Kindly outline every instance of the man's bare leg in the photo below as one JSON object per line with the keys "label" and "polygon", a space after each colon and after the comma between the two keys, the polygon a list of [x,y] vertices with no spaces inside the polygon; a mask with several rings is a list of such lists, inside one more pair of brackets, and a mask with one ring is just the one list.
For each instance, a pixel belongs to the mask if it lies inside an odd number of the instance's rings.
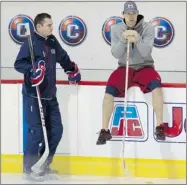
{"label": "man's bare leg", "polygon": [[102,127],[99,137],[97,141],[97,145],[107,144],[106,143],[106,141],[111,139],[112,137],[109,130],[108,129],[110,119],[113,111],[114,103],[114,97],[111,95],[107,93],[105,93],[103,101],[102,110]]}
{"label": "man's bare leg", "polygon": [[158,126],[163,123],[163,95],[162,90],[161,88],[157,88],[153,90],[152,93],[152,102],[153,108],[155,112],[157,121],[157,126]]}
{"label": "man's bare leg", "polygon": [[107,93],[105,93],[103,101],[102,110],[102,129],[105,129],[107,132],[108,128],[110,119],[113,111],[114,103],[114,97],[111,95]]}
{"label": "man's bare leg", "polygon": [[163,95],[162,90],[161,88],[157,88],[152,91],[152,102],[153,108],[155,112],[157,121],[156,132],[156,136],[158,140],[165,140],[165,134],[163,122]]}

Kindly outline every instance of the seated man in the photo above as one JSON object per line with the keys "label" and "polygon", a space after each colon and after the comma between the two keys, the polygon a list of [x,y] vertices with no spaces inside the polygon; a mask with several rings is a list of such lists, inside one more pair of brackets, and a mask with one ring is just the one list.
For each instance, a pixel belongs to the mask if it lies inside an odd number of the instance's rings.
{"label": "seated man", "polygon": [[108,128],[109,122],[113,111],[114,103],[114,97],[124,97],[125,91],[126,60],[127,50],[127,43],[130,42],[129,70],[128,77],[128,88],[137,85],[141,88],[142,92],[145,93],[152,92],[152,97],[153,107],[156,114],[157,124],[155,133],[158,140],[165,140],[165,137],[163,121],[163,97],[161,87],[161,79],[159,75],[154,68],[154,62],[151,54],[153,46],[154,38],[154,28],[151,23],[144,22],[144,16],[139,14],[136,4],[132,1],[127,1],[124,5],[124,9],[123,13],[124,17],[124,21],[111,27],[111,50],[112,54],[118,61],[119,66],[110,76],[107,85],[104,97],[103,104],[103,110],[102,114],[103,118],[102,123],[102,128],[100,132],[99,137],[97,141],[97,145],[101,145],[106,143],[106,141],[111,139],[112,137]]}

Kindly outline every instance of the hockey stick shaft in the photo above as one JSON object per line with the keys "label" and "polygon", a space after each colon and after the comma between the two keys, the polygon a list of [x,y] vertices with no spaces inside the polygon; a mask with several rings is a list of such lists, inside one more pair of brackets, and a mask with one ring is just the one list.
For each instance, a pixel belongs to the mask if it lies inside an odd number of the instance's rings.
{"label": "hockey stick shaft", "polygon": [[127,48],[127,53],[125,61],[126,60],[125,80],[125,88],[124,103],[124,112],[123,133],[122,148],[122,160],[124,172],[124,176],[125,175],[125,171],[129,176],[129,172],[126,164],[124,159],[125,147],[125,138],[127,127],[126,113],[127,109],[127,98],[128,82],[129,67],[129,63],[130,49],[130,44],[128,41]]}
{"label": "hockey stick shaft", "polygon": [[[39,108],[41,121],[43,133],[45,146],[45,150],[42,156],[37,162],[37,163],[33,165],[31,169],[32,169],[33,172],[38,173],[42,172],[45,165],[45,163],[49,154],[49,147],[47,135],[45,120],[44,113],[42,105],[40,91],[39,86],[36,86],[37,97],[38,101]],[[29,29],[28,41],[29,47],[31,58],[33,69],[34,73],[36,71],[35,60],[33,46],[30,32],[30,28],[26,28]]]}

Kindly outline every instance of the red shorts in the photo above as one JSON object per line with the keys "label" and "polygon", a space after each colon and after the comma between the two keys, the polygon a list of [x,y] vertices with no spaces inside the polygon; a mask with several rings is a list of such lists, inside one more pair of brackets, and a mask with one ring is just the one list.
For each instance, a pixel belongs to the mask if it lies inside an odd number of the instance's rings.
{"label": "red shorts", "polygon": [[[156,80],[160,82],[161,84],[161,77],[153,67],[148,66],[137,70],[134,69],[129,67],[128,80],[128,88],[133,87],[131,86],[136,86],[140,87],[140,88],[143,93],[147,93],[151,91],[148,88],[149,83],[154,80]],[[125,85],[125,80],[126,68],[122,67],[120,67],[114,71],[110,76],[107,83],[107,87],[111,86],[116,88],[117,92],[117,97],[124,97]]]}

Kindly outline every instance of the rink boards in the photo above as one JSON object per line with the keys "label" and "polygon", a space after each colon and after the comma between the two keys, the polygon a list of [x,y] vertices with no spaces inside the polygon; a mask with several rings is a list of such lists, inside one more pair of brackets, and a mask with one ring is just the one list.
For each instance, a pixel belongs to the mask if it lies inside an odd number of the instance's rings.
{"label": "rink boards", "polygon": [[[106,84],[97,82],[83,83],[77,86],[70,86],[61,81],[57,86],[58,90],[57,95],[61,112],[64,129],[63,137],[57,150],[57,154],[52,165],[64,174],[98,175],[117,176],[122,176],[123,172],[121,156],[122,146],[122,133],[121,128],[123,125],[123,98],[115,98],[114,111],[109,126],[112,132],[113,140],[102,146],[97,146],[96,143],[98,136],[97,132],[100,130],[102,122],[102,102]],[[167,130],[167,137],[166,141],[162,142],[157,141],[153,134],[156,123],[156,119],[152,106],[151,93],[143,95],[138,87],[130,88],[128,94],[127,123],[125,137],[125,160],[132,175],[138,177],[159,177],[182,178],[186,177],[186,161],[186,90],[186,86],[182,84],[172,85],[164,84],[163,90],[164,94],[164,122],[168,125]],[[26,140],[25,135],[27,128],[24,118],[24,114],[21,91],[22,83],[12,83],[7,84],[3,83],[1,87],[2,104],[1,115],[1,130],[2,168],[2,172],[14,172],[18,173],[22,172],[22,155]]]}

